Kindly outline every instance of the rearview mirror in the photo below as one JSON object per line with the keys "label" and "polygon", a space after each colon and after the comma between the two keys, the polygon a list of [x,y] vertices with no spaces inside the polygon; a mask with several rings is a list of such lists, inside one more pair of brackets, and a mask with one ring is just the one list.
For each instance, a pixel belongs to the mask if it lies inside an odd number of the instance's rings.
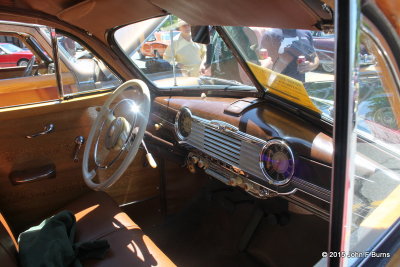
{"label": "rearview mirror", "polygon": [[204,44],[206,44],[206,45],[210,43],[210,34],[209,27],[208,25],[206,26],[191,26],[191,34],[193,42]]}

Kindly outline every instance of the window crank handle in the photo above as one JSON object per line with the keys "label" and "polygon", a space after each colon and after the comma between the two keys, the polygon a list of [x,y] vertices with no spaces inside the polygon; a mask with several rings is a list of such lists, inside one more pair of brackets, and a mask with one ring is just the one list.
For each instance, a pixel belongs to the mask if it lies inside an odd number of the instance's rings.
{"label": "window crank handle", "polygon": [[74,162],[78,162],[79,161],[79,157],[78,157],[80,149],[84,143],[85,142],[85,138],[82,136],[77,136],[75,139],[75,147],[73,155],[73,160]]}

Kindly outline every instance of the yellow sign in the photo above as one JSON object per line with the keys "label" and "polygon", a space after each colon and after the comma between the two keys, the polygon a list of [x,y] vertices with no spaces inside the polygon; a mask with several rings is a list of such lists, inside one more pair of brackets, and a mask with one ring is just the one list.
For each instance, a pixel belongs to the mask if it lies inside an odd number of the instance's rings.
{"label": "yellow sign", "polygon": [[302,82],[295,79],[279,73],[275,72],[271,70],[257,65],[251,62],[247,62],[251,70],[260,83],[265,87],[268,88],[268,91],[283,98],[296,103],[318,113],[322,113],[314,104],[309,97],[307,92]]}

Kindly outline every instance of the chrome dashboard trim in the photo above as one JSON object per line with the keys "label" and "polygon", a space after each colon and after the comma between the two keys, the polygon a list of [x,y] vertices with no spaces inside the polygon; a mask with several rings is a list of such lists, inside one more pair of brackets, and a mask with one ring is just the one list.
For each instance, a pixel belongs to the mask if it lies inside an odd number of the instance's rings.
{"label": "chrome dashboard trim", "polygon": [[175,117],[174,126],[175,133],[179,140],[180,141],[185,141],[189,138],[187,137],[185,137],[180,133],[179,128],[179,118],[183,111],[188,112],[193,121],[193,116],[190,109],[187,107],[182,107],[177,113]]}
{"label": "chrome dashboard trim", "polygon": [[[299,178],[294,175],[295,164],[294,159],[294,153],[290,147],[284,140],[278,139],[271,139],[267,141],[261,139],[240,131],[238,128],[225,122],[216,120],[209,120],[193,115],[192,118],[192,130],[185,143],[197,149],[200,154],[203,153],[212,159],[206,159],[208,162],[208,168],[205,172],[224,183],[231,177],[237,176],[248,181],[254,185],[269,192],[264,196],[250,192],[254,196],[260,198],[265,198],[273,196],[289,196],[294,194],[299,191],[314,197],[326,203],[330,203],[330,191]],[[282,144],[287,148],[293,160],[293,166],[290,174],[290,178],[281,183],[275,183],[263,172],[261,158],[264,149],[270,145],[279,143]],[[271,185],[271,187],[251,178],[251,176],[262,180]],[[233,171],[232,167],[243,171],[247,174],[240,174],[237,172]],[[286,190],[279,190],[279,187],[284,187],[288,185],[292,186]],[[215,163],[213,159],[221,161],[222,165]],[[215,140],[208,139],[215,138]]]}
{"label": "chrome dashboard trim", "polygon": [[293,177],[292,180],[293,185],[299,190],[303,192],[319,199],[325,202],[330,203],[330,199],[331,195],[329,190],[323,188],[308,182],[297,177]]}
{"label": "chrome dashboard trim", "polygon": [[195,121],[205,126],[211,127],[212,128],[220,132],[221,132],[232,135],[239,138],[243,141],[253,143],[259,144],[263,144],[267,142],[263,140],[248,134],[242,132],[236,127],[228,123],[222,121],[216,120],[208,120],[195,116],[193,116],[193,121]]}

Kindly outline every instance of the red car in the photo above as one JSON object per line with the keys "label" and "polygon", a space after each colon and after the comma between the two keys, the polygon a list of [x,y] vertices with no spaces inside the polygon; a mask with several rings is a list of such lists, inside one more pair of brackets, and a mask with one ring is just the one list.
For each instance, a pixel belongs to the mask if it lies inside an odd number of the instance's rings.
{"label": "red car", "polygon": [[0,67],[7,67],[22,66],[26,66],[28,62],[32,57],[33,55],[31,51],[27,50],[25,50],[19,47],[9,43],[0,43]]}
{"label": "red car", "polygon": [[[170,44],[171,42],[171,36],[169,31],[158,31],[160,32],[156,32],[149,37],[148,40],[144,43],[140,49],[140,54],[141,58],[145,58],[145,56],[150,57],[155,57],[162,58],[165,50]],[[175,37],[178,33],[179,35],[179,31],[173,31],[173,37]]]}

